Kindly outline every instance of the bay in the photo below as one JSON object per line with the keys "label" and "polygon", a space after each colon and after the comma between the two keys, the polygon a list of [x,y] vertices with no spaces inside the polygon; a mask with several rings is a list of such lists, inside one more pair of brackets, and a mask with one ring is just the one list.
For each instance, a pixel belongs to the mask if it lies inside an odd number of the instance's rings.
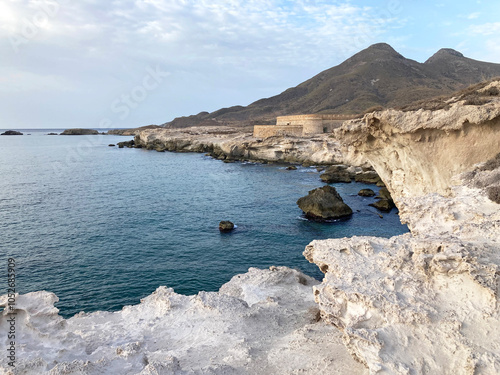
{"label": "bay", "polygon": [[[17,266],[17,287],[20,293],[46,290],[55,293],[60,299],[56,306],[65,318],[81,311],[118,310],[125,305],[136,304],[160,285],[165,285],[182,294],[194,294],[201,290],[214,291],[236,274],[246,272],[249,267],[289,266],[321,280],[322,274],[315,265],[308,263],[302,255],[305,246],[314,239],[337,238],[361,235],[388,237],[408,232],[407,226],[401,225],[395,209],[381,219],[376,210],[368,205],[375,198],[361,198],[356,193],[363,188],[379,189],[372,185],[358,184],[333,184],[354,212],[352,218],[331,223],[314,223],[304,219],[295,202],[310,190],[324,185],[314,167],[289,171],[282,165],[239,163],[226,164],[201,154],[163,153],[141,149],[122,149],[107,146],[132,138],[108,135],[86,136],[46,136],[50,132],[61,132],[50,129],[21,131],[31,136],[0,136],[0,260],[5,266],[9,257],[15,258]],[[220,234],[217,223],[222,220],[230,220],[238,226],[231,234]]]}

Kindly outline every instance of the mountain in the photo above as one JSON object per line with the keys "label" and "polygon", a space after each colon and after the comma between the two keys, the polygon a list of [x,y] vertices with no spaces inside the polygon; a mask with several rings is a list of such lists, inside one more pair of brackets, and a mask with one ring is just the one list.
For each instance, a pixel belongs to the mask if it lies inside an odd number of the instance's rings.
{"label": "mountain", "polygon": [[285,115],[322,113],[345,114],[359,114],[374,106],[393,107],[401,107],[417,101],[451,93],[465,87],[500,75],[500,64],[477,61],[466,57],[458,51],[446,48],[440,50],[423,63],[408,59],[397,52],[388,44],[379,43],[359,52],[339,65],[324,71],[310,79],[273,97],[261,99],[245,107],[237,106],[221,109],[211,113],[203,112],[193,116],[177,118],[163,126],[170,127],[184,127],[196,125],[213,125],[217,124],[244,125],[274,123],[276,116]]}

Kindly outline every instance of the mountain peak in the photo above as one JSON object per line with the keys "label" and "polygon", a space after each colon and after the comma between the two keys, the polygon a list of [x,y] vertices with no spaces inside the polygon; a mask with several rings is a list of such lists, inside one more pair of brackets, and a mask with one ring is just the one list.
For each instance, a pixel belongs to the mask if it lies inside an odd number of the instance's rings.
{"label": "mountain peak", "polygon": [[374,50],[380,50],[394,53],[398,53],[393,49],[393,47],[386,43],[377,43],[375,44],[374,44],[365,49],[365,51]]}
{"label": "mountain peak", "polygon": [[380,60],[384,61],[394,59],[394,58],[398,59],[405,58],[395,50],[387,43],[378,43],[374,44],[359,52],[347,60],[346,59],[345,63],[350,64],[371,61]]}
{"label": "mountain peak", "polygon": [[453,56],[463,58],[464,56],[463,54],[453,49],[449,48],[442,48],[427,60],[425,63],[432,63],[436,61],[444,59],[448,59]]}

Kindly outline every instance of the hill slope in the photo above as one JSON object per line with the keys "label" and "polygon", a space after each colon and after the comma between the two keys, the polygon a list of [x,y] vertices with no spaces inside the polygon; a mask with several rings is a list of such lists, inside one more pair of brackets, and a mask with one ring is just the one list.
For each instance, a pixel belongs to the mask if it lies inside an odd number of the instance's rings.
{"label": "hill slope", "polygon": [[500,75],[500,64],[488,63],[470,59],[451,49],[441,49],[423,64],[406,58],[397,52],[388,44],[380,43],[371,46],[348,59],[339,65],[324,71],[310,79],[273,97],[259,100],[245,107],[239,106],[221,109],[211,113],[205,112],[192,116],[178,118],[164,125],[168,127],[183,127],[197,125],[206,125],[226,123],[232,125],[249,125],[257,123],[274,123],[276,116],[309,113],[358,114],[373,106],[396,107],[404,106],[416,101],[450,93],[475,83]]}

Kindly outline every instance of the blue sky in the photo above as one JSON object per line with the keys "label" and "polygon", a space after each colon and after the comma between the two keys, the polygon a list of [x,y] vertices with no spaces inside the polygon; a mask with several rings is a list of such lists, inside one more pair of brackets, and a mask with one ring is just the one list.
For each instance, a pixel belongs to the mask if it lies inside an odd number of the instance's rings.
{"label": "blue sky", "polygon": [[235,105],[247,105],[256,100],[277,94],[342,61],[373,43],[387,42],[406,57],[422,62],[442,47],[453,48],[474,59],[500,63],[500,1],[356,0],[349,1],[211,0],[117,0],[106,2],[94,0],[3,0],[0,4],[0,128],[132,127],[166,122],[178,116],[189,115]]}

